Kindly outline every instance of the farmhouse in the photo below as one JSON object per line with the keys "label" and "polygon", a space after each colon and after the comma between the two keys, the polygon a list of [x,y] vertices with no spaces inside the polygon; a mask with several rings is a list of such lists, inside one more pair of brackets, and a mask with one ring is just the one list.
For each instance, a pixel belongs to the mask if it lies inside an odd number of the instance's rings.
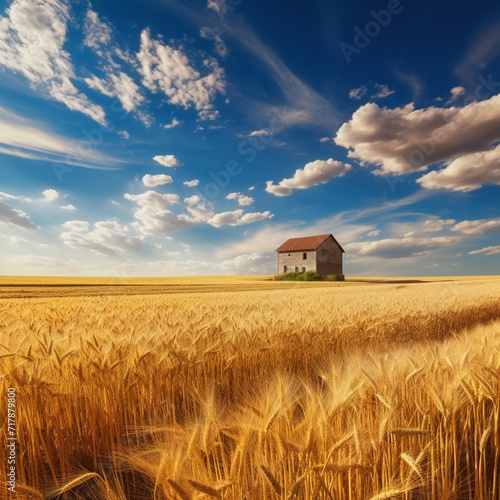
{"label": "farmhouse", "polygon": [[323,276],[336,274],[343,275],[342,253],[346,253],[331,233],[322,235],[298,238],[292,238],[288,240],[275,250],[278,252],[278,273],[315,271]]}

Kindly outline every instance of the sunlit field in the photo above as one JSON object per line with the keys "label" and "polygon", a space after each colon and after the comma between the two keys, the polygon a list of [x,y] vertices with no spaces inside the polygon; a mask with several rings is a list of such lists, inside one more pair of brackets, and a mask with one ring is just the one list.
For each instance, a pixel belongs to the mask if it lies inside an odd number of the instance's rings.
{"label": "sunlit field", "polygon": [[[16,390],[16,498],[107,499],[360,499],[490,500],[500,498],[500,278],[395,278],[332,282],[276,282],[267,277],[157,279],[65,278],[4,278],[0,278],[0,346],[1,422],[7,422],[7,389]],[[7,490],[7,425],[0,430],[0,498]]]}

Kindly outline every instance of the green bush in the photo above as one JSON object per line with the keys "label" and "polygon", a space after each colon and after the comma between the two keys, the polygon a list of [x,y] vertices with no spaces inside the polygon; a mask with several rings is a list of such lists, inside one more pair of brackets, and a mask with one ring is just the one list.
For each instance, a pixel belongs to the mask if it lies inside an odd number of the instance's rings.
{"label": "green bush", "polygon": [[275,276],[273,280],[282,281],[320,281],[324,278],[319,274],[313,271],[307,271],[302,273],[294,272],[290,272]]}

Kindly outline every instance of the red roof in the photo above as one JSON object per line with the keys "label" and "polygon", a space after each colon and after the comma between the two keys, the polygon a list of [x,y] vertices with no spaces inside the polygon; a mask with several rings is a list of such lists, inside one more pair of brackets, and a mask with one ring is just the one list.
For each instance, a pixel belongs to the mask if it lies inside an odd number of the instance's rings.
{"label": "red roof", "polygon": [[311,237],[293,238],[289,239],[278,248],[275,250],[278,252],[301,251],[314,250],[318,248],[328,237],[332,237],[336,244],[341,248],[342,252],[345,252],[342,248],[331,234],[323,234],[325,235],[309,236]]}

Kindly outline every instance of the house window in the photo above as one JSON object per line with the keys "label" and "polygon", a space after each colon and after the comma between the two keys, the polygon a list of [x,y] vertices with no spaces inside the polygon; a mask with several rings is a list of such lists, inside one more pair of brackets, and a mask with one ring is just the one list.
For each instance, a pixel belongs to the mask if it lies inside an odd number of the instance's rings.
{"label": "house window", "polygon": [[287,266],[284,266],[284,271],[282,272],[286,273],[287,271]]}
{"label": "house window", "polygon": [[295,268],[295,272],[298,273],[299,268],[296,266]]}
{"label": "house window", "polygon": [[302,267],[302,273],[305,273],[306,271],[306,267]]}
{"label": "house window", "polygon": [[306,260],[307,258],[307,253],[303,253],[303,260]]}

